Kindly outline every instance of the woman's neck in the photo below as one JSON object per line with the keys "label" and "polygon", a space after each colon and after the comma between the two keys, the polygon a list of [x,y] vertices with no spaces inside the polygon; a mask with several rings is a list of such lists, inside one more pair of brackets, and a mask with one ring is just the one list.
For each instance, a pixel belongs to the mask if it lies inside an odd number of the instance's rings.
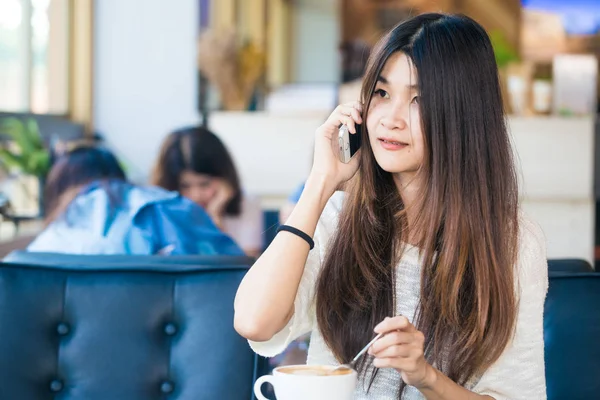
{"label": "woman's neck", "polygon": [[419,202],[418,198],[420,189],[420,182],[415,173],[409,173],[405,174],[395,174],[394,179],[399,195],[400,195],[406,211],[408,226],[408,235],[407,239],[410,244],[416,245],[418,241],[416,237],[416,231],[410,227],[414,227],[419,207]]}

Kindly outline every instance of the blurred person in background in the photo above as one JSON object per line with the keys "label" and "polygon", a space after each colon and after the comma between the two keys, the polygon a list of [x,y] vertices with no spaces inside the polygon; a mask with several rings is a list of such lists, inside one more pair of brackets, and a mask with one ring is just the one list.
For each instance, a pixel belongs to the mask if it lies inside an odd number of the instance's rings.
{"label": "blurred person in background", "polygon": [[189,127],[171,133],[163,143],[159,156],[153,171],[152,184],[173,191],[177,191],[205,209],[219,228],[234,239],[247,255],[256,256],[260,254],[263,244],[264,219],[262,210],[257,199],[247,195],[242,190],[236,168],[231,156],[222,141],[212,132],[202,127]]}
{"label": "blurred person in background", "polygon": [[125,173],[112,153],[104,149],[86,146],[73,149],[57,159],[48,176],[45,192],[46,227],[28,247],[27,251],[78,254],[159,254],[163,255],[206,254],[242,255],[242,251],[230,238],[218,230],[204,210],[177,193],[151,187],[139,187],[127,182]]}
{"label": "blurred person in background", "polygon": [[362,40],[358,39],[343,43],[340,47],[342,70],[342,82],[339,87],[338,96],[338,102],[341,104],[357,101],[360,99],[360,93],[362,85],[362,81],[366,68],[368,59],[371,52],[371,47]]}

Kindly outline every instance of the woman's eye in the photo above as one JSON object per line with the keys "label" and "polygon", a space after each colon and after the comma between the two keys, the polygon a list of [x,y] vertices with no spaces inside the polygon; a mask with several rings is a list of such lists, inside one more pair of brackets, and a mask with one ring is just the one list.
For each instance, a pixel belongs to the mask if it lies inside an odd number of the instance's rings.
{"label": "woman's eye", "polygon": [[420,97],[418,96],[416,96],[412,98],[411,103],[412,104],[417,104],[417,106],[420,102]]}
{"label": "woman's eye", "polygon": [[382,98],[389,98],[389,95],[385,90],[381,89],[377,89],[375,92],[376,95]]}

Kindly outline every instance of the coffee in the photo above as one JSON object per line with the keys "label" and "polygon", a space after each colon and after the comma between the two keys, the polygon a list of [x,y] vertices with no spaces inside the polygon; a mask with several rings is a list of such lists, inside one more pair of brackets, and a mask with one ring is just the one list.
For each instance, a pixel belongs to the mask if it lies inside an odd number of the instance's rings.
{"label": "coffee", "polygon": [[331,366],[308,365],[304,366],[300,366],[284,367],[279,368],[279,372],[286,374],[296,375],[311,376],[326,376],[347,375],[353,372],[351,369],[341,369],[335,370],[335,367]]}
{"label": "coffee", "polygon": [[335,366],[319,365],[289,365],[275,368],[272,375],[266,375],[257,379],[254,386],[255,394],[259,400],[268,400],[261,392],[261,386],[265,383],[271,383],[274,387],[277,400],[353,400],[357,377],[357,371],[350,369],[335,370]]}

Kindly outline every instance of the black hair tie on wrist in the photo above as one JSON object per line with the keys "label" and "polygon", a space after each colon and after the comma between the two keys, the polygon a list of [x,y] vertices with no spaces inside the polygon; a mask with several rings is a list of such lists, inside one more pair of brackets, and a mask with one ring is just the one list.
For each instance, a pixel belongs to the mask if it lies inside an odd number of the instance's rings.
{"label": "black hair tie on wrist", "polygon": [[314,247],[314,241],[309,235],[302,231],[294,227],[287,225],[281,225],[277,230],[277,234],[281,231],[286,231],[291,233],[301,238],[306,241],[309,245],[311,251]]}

